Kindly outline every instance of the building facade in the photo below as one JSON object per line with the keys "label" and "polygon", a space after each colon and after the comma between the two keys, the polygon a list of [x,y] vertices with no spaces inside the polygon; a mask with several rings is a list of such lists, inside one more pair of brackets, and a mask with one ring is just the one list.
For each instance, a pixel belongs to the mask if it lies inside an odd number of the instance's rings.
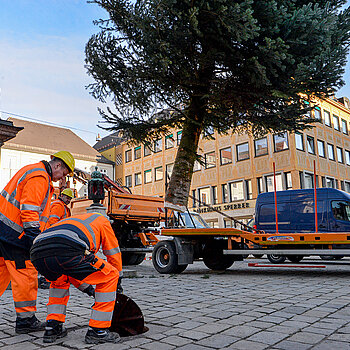
{"label": "building facade", "polygon": [[[202,159],[202,164],[196,162],[192,179],[190,198],[188,204],[189,209],[198,212],[214,227],[232,227],[231,217],[246,222],[253,216],[256,198],[260,192],[274,191],[274,165],[275,169],[276,190],[310,188],[314,186],[313,173],[316,168],[316,187],[331,187],[350,192],[350,138],[349,134],[350,106],[348,98],[319,100],[311,115],[319,120],[313,128],[297,133],[269,134],[257,140],[245,134],[218,135],[215,131],[211,135],[214,139],[201,138],[198,151]],[[130,188],[133,193],[138,194],[164,196],[167,181],[170,177],[181,136],[181,130],[174,130],[173,133],[154,141],[153,151],[143,145],[131,146],[121,139],[113,145],[111,143],[109,153],[113,148],[113,156],[116,163],[116,178],[124,185]],[[211,208],[219,210],[227,216],[222,216]]]}
{"label": "building facade", "polygon": [[[58,151],[63,150],[69,151],[75,159],[75,167],[90,174],[96,167],[103,173],[114,179],[114,162],[105,158],[92,147],[70,130],[63,128],[12,118],[8,118],[13,125],[19,128],[23,128],[16,137],[4,143],[0,150],[1,154],[0,169],[0,189],[4,188],[12,176],[21,168],[26,165],[38,162],[42,160],[50,161],[50,155]],[[87,195],[87,186],[80,182],[68,177],[70,187],[76,190],[77,196],[83,196]],[[58,183],[53,184],[58,187]]]}

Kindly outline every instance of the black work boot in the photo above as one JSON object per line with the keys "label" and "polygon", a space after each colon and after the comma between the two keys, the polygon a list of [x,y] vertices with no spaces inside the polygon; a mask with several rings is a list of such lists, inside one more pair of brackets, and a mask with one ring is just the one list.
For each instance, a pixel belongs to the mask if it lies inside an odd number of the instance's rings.
{"label": "black work boot", "polygon": [[63,323],[56,320],[48,320],[46,324],[45,331],[43,338],[43,342],[46,343],[51,343],[55,342],[58,338],[62,338],[66,336],[67,334],[67,330],[63,327]]}
{"label": "black work boot", "polygon": [[17,317],[16,322],[15,332],[19,334],[26,334],[32,332],[40,331],[45,329],[45,322],[41,322],[37,319],[35,315],[31,316],[33,317],[25,318],[21,318]]}
{"label": "black work boot", "polygon": [[120,341],[120,337],[119,334],[110,332],[108,328],[99,328],[89,327],[85,337],[85,342],[89,344],[110,343],[116,343]]}

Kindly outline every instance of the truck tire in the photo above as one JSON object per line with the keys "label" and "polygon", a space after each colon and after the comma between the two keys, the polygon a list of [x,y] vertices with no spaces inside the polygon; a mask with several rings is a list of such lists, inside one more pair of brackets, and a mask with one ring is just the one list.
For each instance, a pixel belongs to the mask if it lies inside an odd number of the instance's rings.
{"label": "truck tire", "polygon": [[290,255],[286,257],[288,258],[288,260],[294,263],[296,263],[300,262],[303,258],[303,256],[299,255]]}
{"label": "truck tire", "polygon": [[203,250],[203,261],[206,266],[210,269],[215,270],[225,270],[232,266],[236,258],[232,255],[224,255],[223,252],[224,247],[220,240],[212,240],[207,242]]}
{"label": "truck tire", "polygon": [[280,263],[284,263],[286,259],[286,256],[281,255],[267,254],[267,257],[270,262],[276,264]]}
{"label": "truck tire", "polygon": [[188,264],[182,265],[178,265],[178,257],[176,251],[174,242],[169,240],[165,240],[157,243],[153,250],[152,255],[152,262],[154,267],[159,273],[164,274],[179,273],[183,272],[186,268]]}
{"label": "truck tire", "polygon": [[130,252],[122,252],[122,262],[123,266],[136,265],[138,265],[144,261],[145,257],[146,254],[144,253],[138,254]]}

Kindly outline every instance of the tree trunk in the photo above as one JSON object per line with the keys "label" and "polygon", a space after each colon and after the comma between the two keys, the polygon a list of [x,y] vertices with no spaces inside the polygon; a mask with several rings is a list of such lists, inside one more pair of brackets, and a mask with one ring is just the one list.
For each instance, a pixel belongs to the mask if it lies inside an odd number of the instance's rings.
{"label": "tree trunk", "polygon": [[185,211],[186,209],[192,178],[194,164],[197,157],[197,150],[200,137],[203,127],[203,113],[200,112],[205,104],[202,98],[197,97],[192,99],[189,109],[188,118],[183,125],[182,136],[175,161],[173,170],[165,197],[165,207],[172,208],[181,211]]}

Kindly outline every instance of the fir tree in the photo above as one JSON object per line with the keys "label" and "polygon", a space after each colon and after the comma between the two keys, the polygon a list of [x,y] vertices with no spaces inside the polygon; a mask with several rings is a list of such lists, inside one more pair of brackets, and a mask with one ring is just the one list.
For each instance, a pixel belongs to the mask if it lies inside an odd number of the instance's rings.
{"label": "fir tree", "polygon": [[92,36],[86,47],[86,65],[88,72],[96,81],[88,87],[93,96],[102,102],[112,102],[113,107],[99,111],[108,124],[107,129],[112,131],[121,130],[125,136],[138,142],[149,143],[166,134],[174,127],[183,129],[182,136],[165,200],[170,203],[184,206],[187,202],[200,135],[213,128],[222,134],[232,130],[236,132],[248,132],[255,136],[271,133],[302,130],[310,126],[314,120],[306,117],[307,106],[304,101],[311,96],[325,98],[343,85],[342,77],[348,51],[350,28],[350,9],[340,10],[346,1],[260,0],[133,0],[92,0],[107,11],[108,19],[95,21],[100,27],[100,32]]}

